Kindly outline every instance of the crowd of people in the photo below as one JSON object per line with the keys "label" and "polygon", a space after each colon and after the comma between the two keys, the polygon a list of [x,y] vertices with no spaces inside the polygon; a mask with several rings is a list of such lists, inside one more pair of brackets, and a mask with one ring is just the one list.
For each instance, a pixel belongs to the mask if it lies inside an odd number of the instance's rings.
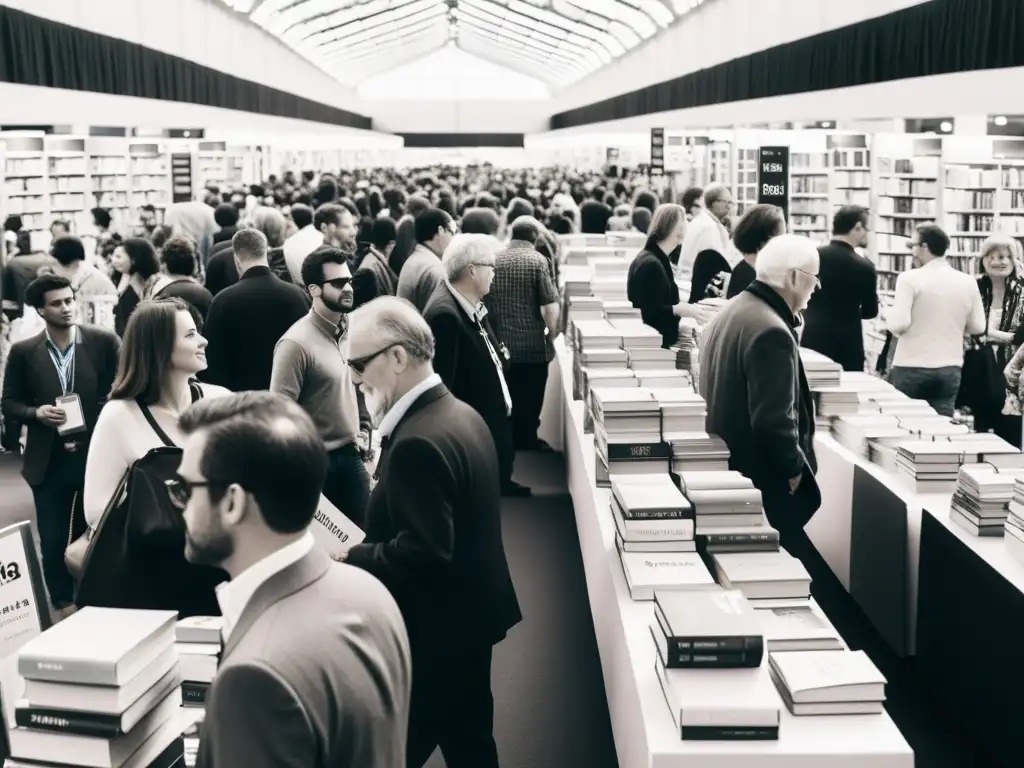
{"label": "crowd of people", "polygon": [[[204,199],[175,205],[126,235],[114,232],[107,212],[96,212],[97,232],[87,238],[54,221],[50,252],[16,254],[3,270],[4,315],[14,338],[5,362],[2,403],[5,445],[23,449],[23,475],[33,491],[47,591],[54,608],[65,615],[83,605],[175,609],[182,616],[223,615],[226,647],[207,713],[201,756],[216,766],[311,765],[421,766],[439,746],[450,768],[497,766],[490,673],[492,649],[522,617],[501,539],[500,498],[531,495],[513,476],[516,451],[552,452],[538,434],[548,371],[560,329],[559,234],[635,231],[647,240],[628,268],[627,297],[668,348],[677,342],[681,317],[705,324],[699,387],[708,403],[708,430],[725,438],[737,468],[761,489],[767,514],[797,553],[803,526],[821,503],[814,480],[813,409],[797,347],[810,346],[855,371],[866,366],[862,322],[879,314],[875,268],[855,250],[867,245],[869,210],[852,205],[838,210],[827,246],[788,233],[781,209],[756,204],[737,219],[728,187],[687,190],[680,204],[660,201],[634,174],[439,168],[405,173],[392,170],[282,176],[239,190],[208,189]],[[886,322],[894,340],[884,358],[892,384],[950,414],[957,398],[973,407],[977,426],[1020,440],[1020,243],[996,236],[986,243],[977,280],[946,265],[949,237],[931,223],[917,228],[910,243],[917,268],[900,276]],[[366,532],[366,539],[332,565],[308,533],[322,496]],[[108,326],[78,306],[89,302],[111,306]],[[732,299],[711,319],[707,298]]]}

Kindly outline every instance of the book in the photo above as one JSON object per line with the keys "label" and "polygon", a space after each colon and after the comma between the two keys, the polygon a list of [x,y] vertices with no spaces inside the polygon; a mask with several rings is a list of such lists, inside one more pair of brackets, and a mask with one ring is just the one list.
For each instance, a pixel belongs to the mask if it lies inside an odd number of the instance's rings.
{"label": "book", "polygon": [[316,543],[323,551],[332,556],[345,554],[354,546],[362,542],[365,538],[365,533],[324,496],[321,495],[317,510],[309,529]]}
{"label": "book", "polygon": [[179,643],[221,643],[224,623],[223,617],[201,616],[193,616],[178,621],[175,627],[175,640]]}
{"label": "book", "polygon": [[[176,719],[172,718],[142,744],[119,768],[187,768],[184,745],[180,727]],[[25,761],[17,758],[9,757],[3,763],[4,768],[68,768],[68,764],[48,763],[36,761]]]}
{"label": "book", "polygon": [[11,755],[21,759],[77,765],[86,768],[120,768],[136,750],[166,722],[176,718],[182,702],[181,691],[176,689],[152,710],[127,734],[110,739],[16,727],[10,730],[9,736]]}
{"label": "book", "polygon": [[221,649],[220,644],[183,643],[176,643],[175,647],[178,653],[179,661],[179,671],[183,680],[191,682],[212,682],[217,671]]}
{"label": "book", "polygon": [[700,523],[697,528],[695,538],[701,550],[710,554],[718,553],[767,551],[771,552],[778,551],[780,547],[779,532],[770,526],[762,513],[757,525],[720,526],[712,524]]}
{"label": "book", "polygon": [[656,661],[655,670],[665,699],[682,740],[778,740],[781,715],[779,698],[770,676],[764,667],[749,669],[668,669]]}
{"label": "book", "polygon": [[168,645],[165,651],[138,674],[120,687],[105,687],[33,680],[25,680],[24,698],[35,707],[114,715],[120,715],[166,677],[178,675],[177,669],[178,659],[173,645]]}
{"label": "book", "polygon": [[663,663],[669,668],[693,666],[732,666],[759,667],[763,656],[764,642],[760,621],[744,595],[737,590],[716,590],[685,592],[655,590],[654,599],[655,622],[651,625],[657,629],[655,640]]}
{"label": "book", "polygon": [[181,686],[182,702],[184,707],[203,707],[210,687],[211,683],[196,681],[184,681]]}
{"label": "book", "polygon": [[793,714],[867,714],[881,712],[885,696],[886,680],[863,651],[834,650],[769,653],[769,667],[772,678]]}
{"label": "book", "polygon": [[626,520],[687,520],[691,522],[690,536],[692,539],[692,508],[690,503],[673,483],[667,474],[661,474],[638,482],[635,478],[629,477],[610,476],[612,496]]}
{"label": "book", "polygon": [[609,503],[615,523],[617,533],[623,541],[630,542],[653,541],[692,541],[694,536],[694,523],[693,519],[677,518],[627,518],[624,513],[618,501],[613,497]]}
{"label": "book", "polygon": [[161,702],[177,691],[181,683],[181,678],[177,670],[171,670],[122,713],[116,714],[68,709],[54,709],[36,706],[26,699],[19,701],[15,710],[16,724],[21,727],[109,739],[124,735],[130,731]]}
{"label": "book", "polygon": [[631,597],[635,600],[654,600],[654,589],[684,590],[689,589],[716,589],[717,585],[699,555],[685,552],[668,552],[664,553],[623,551],[619,553],[622,566]]}
{"label": "book", "polygon": [[768,651],[842,650],[845,646],[842,638],[825,616],[814,600],[810,599],[799,605],[783,605],[764,607],[755,604],[755,613],[760,622]]}
{"label": "book", "polygon": [[18,671],[27,680],[44,680],[102,686],[121,686],[141,671],[173,642],[176,612],[85,607],[26,643],[18,652]]}
{"label": "book", "polygon": [[686,540],[639,540],[627,541],[623,539],[617,530],[616,535],[616,548],[619,553],[626,552],[697,552],[696,542],[692,539]]}
{"label": "book", "polygon": [[718,582],[726,588],[738,588],[750,599],[771,599],[808,598],[810,594],[810,577],[803,565],[799,560],[783,550],[772,552],[716,553],[711,555]]}

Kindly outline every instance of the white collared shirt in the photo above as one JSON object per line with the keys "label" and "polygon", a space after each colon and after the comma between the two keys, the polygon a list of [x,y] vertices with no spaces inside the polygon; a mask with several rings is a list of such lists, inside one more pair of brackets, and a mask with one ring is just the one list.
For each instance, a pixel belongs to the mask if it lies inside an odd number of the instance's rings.
{"label": "white collared shirt", "polygon": [[227,642],[231,632],[236,625],[246,606],[260,586],[281,571],[300,560],[312,550],[314,543],[312,534],[308,530],[300,539],[285,546],[252,565],[237,577],[216,587],[216,594],[224,619],[224,627],[222,632],[223,642]]}
{"label": "white collared shirt", "polygon": [[313,224],[309,224],[288,238],[282,246],[286,265],[293,281],[297,285],[302,286],[301,268],[304,260],[311,252],[323,244],[323,235]]}
{"label": "white collared shirt", "polygon": [[[446,281],[447,286],[456,300],[467,314],[478,322],[482,328],[481,320],[486,316],[486,309],[481,302],[475,306],[456,288],[450,282]],[[487,334],[482,332],[485,341],[498,374],[506,407],[507,416],[511,414],[512,406],[512,399],[505,379],[502,365],[500,359]]]}
{"label": "white collared shirt", "polygon": [[414,402],[424,393],[430,389],[442,383],[440,374],[434,373],[405,393],[389,410],[382,420],[378,428],[378,432],[382,438],[389,437]]}

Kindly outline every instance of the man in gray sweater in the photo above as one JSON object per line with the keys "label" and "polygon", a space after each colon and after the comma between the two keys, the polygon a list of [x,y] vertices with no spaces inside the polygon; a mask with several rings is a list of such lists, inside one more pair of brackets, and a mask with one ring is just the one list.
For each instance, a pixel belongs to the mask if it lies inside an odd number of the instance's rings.
{"label": "man in gray sweater", "polygon": [[354,296],[346,252],[325,244],[305,257],[302,267],[302,282],[312,298],[312,307],[309,313],[290,327],[275,346],[270,391],[282,394],[298,403],[311,417],[328,451],[328,472],[323,494],[356,524],[362,526],[370,489],[370,479],[364,463],[370,451],[370,420],[362,399],[353,382],[348,364],[347,313],[352,309]]}
{"label": "man in gray sweater", "polygon": [[185,554],[190,562],[223,568],[231,578],[216,593],[223,615],[223,649],[217,675],[208,691],[197,759],[199,768],[405,768],[412,672],[409,640],[399,608],[385,586],[367,571],[332,561],[315,543],[309,527],[317,510],[328,461],[324,447],[309,416],[293,402],[272,393],[254,391],[201,400],[182,414],[178,425],[186,436],[178,477],[169,491],[182,510],[187,532]]}
{"label": "man in gray sweater", "polygon": [[457,227],[453,219],[443,210],[432,208],[420,214],[415,220],[417,246],[401,268],[397,289],[397,296],[409,301],[422,313],[427,303],[437,287],[445,281],[445,274],[441,264],[441,258],[457,231]]}

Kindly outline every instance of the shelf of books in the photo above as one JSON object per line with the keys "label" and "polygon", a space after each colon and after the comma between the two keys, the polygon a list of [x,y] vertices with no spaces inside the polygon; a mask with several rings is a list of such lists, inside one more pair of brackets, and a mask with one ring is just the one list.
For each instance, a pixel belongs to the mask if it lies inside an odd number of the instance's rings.
{"label": "shelf of books", "polygon": [[4,134],[0,140],[3,151],[2,177],[0,177],[0,211],[6,221],[7,216],[16,215],[21,217],[24,230],[29,232],[33,241],[33,248],[43,240],[48,226],[46,162],[42,133],[34,135],[28,134]]}

